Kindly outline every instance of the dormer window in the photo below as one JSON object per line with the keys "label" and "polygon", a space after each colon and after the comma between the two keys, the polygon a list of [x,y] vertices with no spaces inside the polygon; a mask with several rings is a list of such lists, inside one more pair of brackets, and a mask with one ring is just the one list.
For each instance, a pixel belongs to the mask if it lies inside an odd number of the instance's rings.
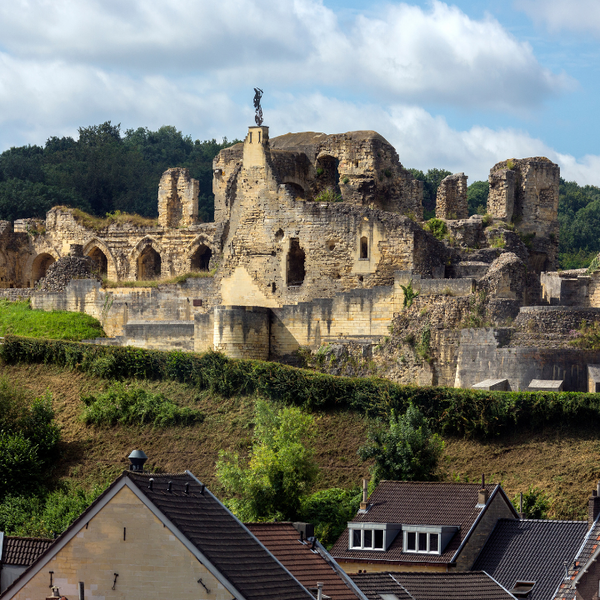
{"label": "dormer window", "polygon": [[349,523],[349,549],[360,550],[368,550],[385,551],[395,538],[400,528],[400,525],[393,525],[382,523]]}
{"label": "dormer window", "polygon": [[458,529],[458,527],[436,526],[403,525],[403,551],[407,553],[436,554],[441,554]]}

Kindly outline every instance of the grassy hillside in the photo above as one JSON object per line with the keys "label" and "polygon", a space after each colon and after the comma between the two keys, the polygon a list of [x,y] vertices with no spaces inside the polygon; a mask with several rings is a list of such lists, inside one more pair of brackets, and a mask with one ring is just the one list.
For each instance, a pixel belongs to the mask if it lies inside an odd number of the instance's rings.
{"label": "grassy hillside", "polygon": [[[213,468],[220,448],[246,451],[251,440],[254,397],[246,396],[221,397],[210,391],[199,391],[191,386],[171,381],[154,382],[136,381],[135,385],[164,394],[179,405],[193,407],[204,412],[205,421],[191,426],[155,429],[150,426],[136,427],[100,427],[84,425],[80,418],[83,406],[80,397],[108,389],[109,381],[78,372],[47,365],[19,365],[1,365],[1,372],[7,378],[39,395],[48,389],[52,394],[58,421],[62,428],[62,455],[56,475],[87,487],[110,481],[128,464],[127,456],[133,448],[142,448],[149,457],[149,462],[157,471],[174,472],[189,469],[219,494]],[[600,443],[594,431],[552,428],[534,433],[521,432],[483,441],[445,437],[446,447],[438,476],[444,480],[478,481],[484,472],[488,481],[500,481],[511,497],[533,485],[550,493],[552,503],[551,516],[555,518],[584,518],[587,511],[587,499],[600,473]],[[352,412],[339,410],[317,412],[315,452],[321,471],[318,488],[357,486],[362,477],[367,476],[369,465],[361,462],[357,455],[357,448],[364,443],[369,422],[366,418]]]}
{"label": "grassy hillside", "polygon": [[84,313],[61,311],[52,311],[32,310],[29,300],[11,302],[0,298],[0,336],[4,336],[9,334],[30,337],[78,341],[106,336],[98,320]]}

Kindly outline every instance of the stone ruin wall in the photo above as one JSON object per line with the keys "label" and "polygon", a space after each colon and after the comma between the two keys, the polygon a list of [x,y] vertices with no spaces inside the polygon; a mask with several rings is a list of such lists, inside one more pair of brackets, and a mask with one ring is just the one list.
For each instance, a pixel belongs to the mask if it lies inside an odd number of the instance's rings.
{"label": "stone ruin wall", "polygon": [[498,163],[491,169],[489,178],[490,190],[488,201],[488,211],[493,217],[514,223],[518,232],[525,237],[530,248],[530,266],[536,272],[556,270],[558,263],[558,237],[559,233],[558,212],[560,168],[543,156],[523,159],[511,159]]}
{"label": "stone ruin wall", "polygon": [[188,169],[182,168],[171,168],[164,172],[159,183],[158,194],[158,209],[159,215],[158,224],[165,228],[189,227],[196,224],[198,219],[198,206],[199,182],[191,178]]}
{"label": "stone ruin wall", "polygon": [[[267,136],[264,132],[259,146],[256,131],[252,142],[248,137],[244,144],[242,164],[236,172],[235,199],[227,201],[228,207],[235,206],[228,228],[218,275],[224,304],[275,307],[329,297],[350,290],[393,284],[395,270],[410,270],[431,276],[433,267],[443,266],[445,253],[444,246],[407,217],[344,202],[316,202],[302,199],[290,193],[287,184],[281,182],[281,173],[275,173]],[[231,162],[227,170],[226,159],[239,160],[240,153],[225,152],[215,160],[215,169],[219,171],[215,187],[215,195],[231,186]],[[226,203],[221,195],[221,206]]]}
{"label": "stone ruin wall", "polygon": [[457,173],[446,177],[441,182],[437,192],[436,201],[436,217],[442,219],[456,220],[468,218],[467,183],[467,176],[463,173]]}

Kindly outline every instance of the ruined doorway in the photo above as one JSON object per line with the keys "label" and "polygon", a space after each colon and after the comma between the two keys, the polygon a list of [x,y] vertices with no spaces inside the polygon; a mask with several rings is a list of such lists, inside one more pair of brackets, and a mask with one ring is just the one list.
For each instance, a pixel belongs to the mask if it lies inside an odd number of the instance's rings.
{"label": "ruined doorway", "polygon": [[289,251],[287,257],[287,286],[299,286],[303,284],[305,276],[305,252],[300,246],[298,238],[291,238]]}
{"label": "ruined doorway", "polygon": [[106,277],[108,264],[107,258],[103,251],[99,249],[96,245],[87,255],[96,263],[98,272],[101,277]]}
{"label": "ruined doorway", "polygon": [[202,243],[198,248],[193,255],[191,259],[191,269],[193,272],[198,271],[208,271],[210,267],[210,260],[212,256],[212,250]]}
{"label": "ruined doorway", "polygon": [[32,284],[35,284],[37,281],[46,276],[47,270],[51,264],[55,263],[55,258],[51,254],[47,253],[42,253],[35,258],[32,265],[32,276],[31,278]]}
{"label": "ruined doorway", "polygon": [[160,277],[161,273],[161,258],[157,251],[151,246],[147,246],[140,255],[137,261],[137,280],[143,280],[143,281],[156,279]]}
{"label": "ruined doorway", "polygon": [[341,196],[341,191],[339,185],[340,176],[338,170],[339,160],[333,156],[325,155],[317,159],[316,164],[316,169],[317,177],[316,181],[317,185],[317,189],[319,193],[329,191],[335,196]]}

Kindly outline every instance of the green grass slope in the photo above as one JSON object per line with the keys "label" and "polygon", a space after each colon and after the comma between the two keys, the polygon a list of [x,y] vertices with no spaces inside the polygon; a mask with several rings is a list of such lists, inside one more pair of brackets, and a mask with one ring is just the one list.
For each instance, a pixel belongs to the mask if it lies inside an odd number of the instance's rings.
{"label": "green grass slope", "polygon": [[0,299],[0,336],[4,336],[9,334],[30,337],[77,341],[106,336],[99,322],[94,318],[84,313],[61,311],[50,311],[32,310],[28,300],[15,302]]}

